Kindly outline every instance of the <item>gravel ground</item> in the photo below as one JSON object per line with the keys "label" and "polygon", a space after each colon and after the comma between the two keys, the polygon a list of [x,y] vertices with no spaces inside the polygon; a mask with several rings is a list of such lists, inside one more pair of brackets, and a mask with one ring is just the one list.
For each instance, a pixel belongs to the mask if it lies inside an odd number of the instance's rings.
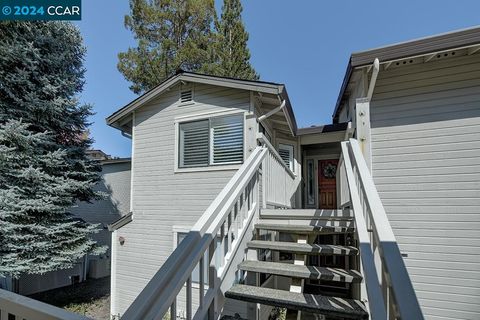
{"label": "gravel ground", "polygon": [[32,295],[29,297],[37,300],[83,315],[100,320],[106,320],[110,319],[109,309],[110,301],[110,277],[98,279],[90,279],[82,283],[71,286],[55,289]]}

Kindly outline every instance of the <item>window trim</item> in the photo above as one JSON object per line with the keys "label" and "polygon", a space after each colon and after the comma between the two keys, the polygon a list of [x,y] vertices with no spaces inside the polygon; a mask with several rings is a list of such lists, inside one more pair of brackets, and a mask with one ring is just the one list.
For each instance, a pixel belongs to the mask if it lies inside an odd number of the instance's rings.
{"label": "window trim", "polygon": [[[213,112],[207,112],[176,117],[174,121],[175,129],[175,140],[174,147],[175,145],[174,156],[174,173],[202,172],[207,171],[225,171],[238,170],[245,161],[246,131],[245,132],[246,124],[246,117],[247,113],[243,110],[237,110],[233,111]],[[180,124],[188,122],[207,120],[218,117],[235,116],[234,115],[243,116],[243,143],[244,153],[242,161],[237,163],[215,164],[211,164],[204,166],[180,167],[179,164],[180,140]],[[211,146],[209,142],[209,151],[211,154]],[[209,162],[210,160],[210,153],[209,155]]]}

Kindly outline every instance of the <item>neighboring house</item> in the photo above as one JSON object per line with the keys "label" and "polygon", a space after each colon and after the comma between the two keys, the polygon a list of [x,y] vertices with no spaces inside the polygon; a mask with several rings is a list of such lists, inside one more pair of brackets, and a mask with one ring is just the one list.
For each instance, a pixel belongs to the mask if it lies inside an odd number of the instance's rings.
{"label": "neighboring house", "polygon": [[[132,137],[132,217],[113,233],[113,244],[111,313],[116,316],[124,313],[225,186],[256,149],[258,132],[275,148],[287,166],[297,176],[291,183],[299,186],[289,204],[281,205],[266,201],[268,207],[337,209],[354,205],[344,193],[353,191],[334,179],[342,152],[340,142],[353,137],[359,140],[367,164],[371,171],[424,315],[428,319],[476,319],[480,313],[480,252],[479,245],[480,211],[480,28],[473,28],[352,54],[333,116],[333,124],[298,129],[288,95],[283,84],[216,77],[186,72],[180,72],[107,118],[107,123]],[[196,297],[200,283],[197,266],[187,287],[182,289],[175,305],[177,316],[190,318],[184,295],[192,285]],[[252,307],[227,299],[223,314],[231,310],[246,318],[252,318]],[[201,302],[195,298],[189,300],[195,310]],[[149,285],[166,280],[159,275]],[[391,309],[401,314],[402,306]],[[235,292],[227,293],[227,297],[235,297]],[[308,280],[301,287],[314,284]],[[147,287],[145,294],[154,287]]]}
{"label": "neighboring house", "polygon": [[88,158],[92,160],[102,161],[110,159],[112,159],[112,157],[101,150],[97,149],[90,149],[86,151]]}
{"label": "neighboring house", "polygon": [[130,201],[131,162],[130,158],[112,158],[108,156],[103,158],[96,158],[100,163],[102,170],[100,174],[102,179],[94,189],[104,193],[106,198],[102,200],[92,201],[92,203],[80,202],[72,209],[72,213],[89,223],[95,224],[99,224],[100,232],[93,235],[93,239],[97,241],[99,245],[103,245],[107,247],[105,254],[99,255],[89,255],[87,261],[86,277],[91,278],[98,278],[110,275],[111,239],[111,233],[108,229],[108,226],[129,213]]}
{"label": "neighboring house", "polygon": [[110,275],[111,233],[108,229],[108,225],[128,214],[130,203],[130,158],[119,158],[113,159],[100,150],[89,150],[89,156],[99,162],[102,168],[101,175],[102,179],[94,189],[104,192],[106,196],[105,200],[94,201],[90,203],[80,202],[70,210],[75,216],[93,224],[99,224],[100,232],[92,236],[100,244],[108,247],[106,253],[101,255],[90,255],[81,260],[72,268],[59,270],[40,275],[26,275],[15,281],[11,279],[1,279],[0,287],[17,292],[23,295],[28,295],[70,285],[77,282],[81,282],[89,278],[98,278]]}

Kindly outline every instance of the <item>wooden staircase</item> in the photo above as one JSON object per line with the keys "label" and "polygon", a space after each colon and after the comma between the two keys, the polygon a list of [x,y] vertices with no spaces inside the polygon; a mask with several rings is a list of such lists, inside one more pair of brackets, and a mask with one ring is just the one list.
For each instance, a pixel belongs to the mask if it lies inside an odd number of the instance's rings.
{"label": "wooden staircase", "polygon": [[[268,305],[287,309],[287,319],[368,319],[368,313],[363,303],[355,298],[358,294],[362,276],[358,269],[358,250],[354,245],[354,222],[349,210],[304,210],[292,209],[282,210],[264,209],[260,214],[260,218],[255,225],[256,238],[247,244],[249,250],[255,250],[259,253],[270,252],[271,261],[247,260],[238,265],[238,269],[247,275],[251,273],[276,276],[289,283],[289,291],[265,287],[261,283],[257,286],[241,284],[236,284],[224,294],[227,298]],[[274,240],[265,240],[265,236]],[[263,253],[257,257],[264,257]]]}
{"label": "wooden staircase", "polygon": [[[176,320],[183,310],[186,320],[201,319],[238,319],[237,306],[248,320],[269,318],[270,308],[259,304],[276,306],[272,313],[277,315],[280,307],[288,310],[287,319],[376,319],[424,319],[419,303],[399,247],[358,142],[354,139],[341,142],[342,152],[338,167],[341,184],[348,186],[349,204],[354,212],[337,210],[266,210],[267,205],[288,208],[296,205],[294,200],[301,180],[287,167],[278,153],[264,137],[259,136],[259,144],[208,207],[186,236],[124,313],[122,319],[135,320],[171,318]],[[255,308],[227,304],[225,297],[256,303]],[[199,276],[199,288],[195,291],[191,279]],[[359,274],[360,260],[362,280]],[[256,238],[251,239],[252,231]]]}

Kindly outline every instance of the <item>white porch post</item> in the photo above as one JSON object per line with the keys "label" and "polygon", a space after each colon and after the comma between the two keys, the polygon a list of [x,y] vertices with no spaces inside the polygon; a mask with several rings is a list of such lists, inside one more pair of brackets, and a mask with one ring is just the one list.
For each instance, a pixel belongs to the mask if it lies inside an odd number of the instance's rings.
{"label": "white porch post", "polygon": [[244,152],[246,161],[253,151],[257,146],[257,137],[258,127],[257,120],[254,113],[247,113],[245,119],[245,126],[244,130],[245,134],[245,150]]}
{"label": "white porch post", "polygon": [[371,138],[370,115],[370,99],[366,98],[360,98],[356,100],[356,135],[357,139],[360,143],[361,148],[368,167],[371,173],[372,171],[372,165],[371,142]]}

